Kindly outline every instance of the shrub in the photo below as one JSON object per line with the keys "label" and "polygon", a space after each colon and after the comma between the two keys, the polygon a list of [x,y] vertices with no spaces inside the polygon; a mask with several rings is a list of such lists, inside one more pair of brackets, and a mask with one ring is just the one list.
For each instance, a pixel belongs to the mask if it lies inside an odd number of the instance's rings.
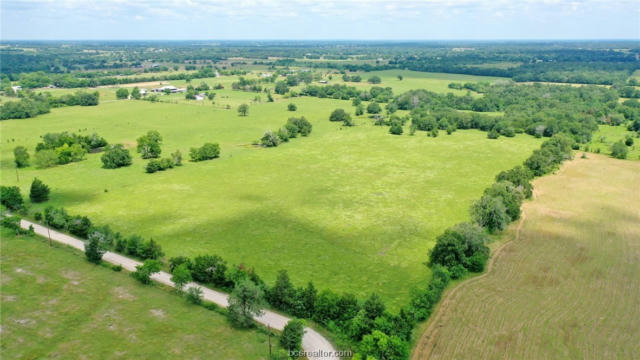
{"label": "shrub", "polygon": [[497,182],[504,181],[509,181],[520,190],[523,194],[525,198],[531,198],[533,186],[530,182],[531,179],[533,179],[533,175],[531,171],[527,168],[519,165],[507,171],[503,171],[497,175],[495,179]]}
{"label": "shrub", "polygon": [[379,104],[375,102],[371,102],[367,107],[367,113],[372,114],[379,114],[381,111],[382,110]]}
{"label": "shrub", "polygon": [[187,264],[183,263],[175,268],[172,273],[171,281],[173,282],[178,290],[182,290],[186,284],[192,280],[192,276]]}
{"label": "shrub", "polygon": [[173,272],[175,268],[183,264],[186,264],[189,269],[192,267],[192,263],[190,259],[188,257],[180,256],[176,256],[178,257],[173,257],[169,259],[169,267],[171,272]]}
{"label": "shrub", "polygon": [[489,139],[495,139],[499,138],[500,134],[494,129],[492,129],[492,130],[488,132],[487,137]]}
{"label": "shrub", "polygon": [[127,255],[139,256],[139,254],[141,250],[144,243],[144,239],[141,237],[137,235],[132,235],[126,240],[124,249],[124,253]]}
{"label": "shrub", "polygon": [[289,105],[288,103],[287,110],[290,111],[295,111],[297,110],[297,106],[295,104],[291,103]]}
{"label": "shrub", "polygon": [[70,233],[77,236],[81,238],[87,238],[90,229],[92,224],[89,218],[85,216],[74,216],[67,221],[67,227]]}
{"label": "shrub", "polygon": [[290,137],[289,134],[289,133],[286,128],[280,128],[277,133],[278,139],[279,137],[280,142],[288,142]]}
{"label": "shrub", "polygon": [[302,340],[304,333],[304,321],[297,319],[291,319],[285,326],[280,337],[280,344],[282,347],[290,352],[295,352],[301,350]]}
{"label": "shrub", "polygon": [[263,147],[275,147],[279,145],[280,143],[280,139],[276,134],[269,130],[263,134],[263,135],[260,141]]}
{"label": "shrub", "polygon": [[31,184],[31,189],[29,192],[29,199],[31,199],[31,202],[37,203],[49,200],[49,193],[50,191],[48,186],[37,178],[34,178]]}
{"label": "shrub", "polygon": [[131,165],[132,159],[129,150],[125,149],[122,144],[116,144],[109,147],[101,157],[101,160],[103,164],[103,168],[109,169],[113,169],[117,168]]}
{"label": "shrub", "polygon": [[41,150],[36,152],[34,156],[34,160],[36,167],[41,168],[46,168],[54,166],[58,164],[58,155],[55,150]]}
{"label": "shrub", "polygon": [[149,260],[145,260],[143,264],[136,266],[136,271],[132,273],[132,276],[139,281],[144,284],[150,284],[151,281],[150,276],[155,273],[159,272],[161,269],[161,265],[159,261],[150,259]]}
{"label": "shrub", "polygon": [[88,261],[96,264],[100,263],[103,256],[106,251],[106,247],[103,241],[102,237],[96,234],[92,234],[88,237],[88,241],[85,244],[85,254]]}
{"label": "shrub", "polygon": [[247,104],[241,104],[238,108],[238,110],[237,110],[240,116],[246,116],[248,115],[249,107]]}
{"label": "shrub", "polygon": [[228,309],[230,321],[235,325],[241,327],[249,327],[253,326],[253,316],[258,316],[262,314],[263,300],[263,291],[252,282],[248,280],[244,280],[237,285],[229,296],[228,300],[229,304]]}
{"label": "shrub", "polygon": [[611,152],[611,156],[618,159],[626,159],[628,155],[628,150],[624,143],[622,141],[618,141],[612,145]]}
{"label": "shrub", "polygon": [[67,225],[67,223],[70,218],[69,216],[63,208],[55,208],[51,206],[44,209],[44,215],[45,223],[50,226],[56,229],[64,229]]}
{"label": "shrub", "polygon": [[[634,140],[631,136],[627,136],[625,140],[625,145],[631,147],[629,146],[633,146],[634,142]],[[27,155],[28,157],[28,154]]]}
{"label": "shrub", "polygon": [[369,83],[373,84],[377,84],[381,83],[381,78],[379,76],[375,75],[373,76],[371,76],[368,80]]}
{"label": "shrub", "polygon": [[122,271],[123,267],[120,265],[112,265],[111,268],[113,271],[118,272]]}
{"label": "shrub", "polygon": [[175,166],[181,166],[182,164],[182,155],[180,151],[178,150],[175,151],[175,152],[171,154],[171,157]]}
{"label": "shrub", "polygon": [[29,166],[29,158],[30,158],[29,154],[27,150],[28,149],[23,146],[17,146],[14,150],[14,161],[17,167],[21,168]]}
{"label": "shrub", "polygon": [[153,130],[149,131],[144,135],[137,139],[137,152],[141,154],[143,159],[155,158],[159,157],[161,153],[161,149],[162,137],[158,131]]}
{"label": "shrub", "polygon": [[43,216],[41,212],[37,212],[35,213],[34,214],[34,219],[37,221],[41,221]]}
{"label": "shrub", "polygon": [[164,158],[160,159],[153,159],[148,162],[146,167],[145,169],[147,173],[154,173],[158,171],[163,171],[174,167],[174,163],[172,158]]}
{"label": "shrub", "polygon": [[203,292],[201,288],[196,286],[192,286],[187,289],[185,296],[188,302],[189,302],[196,305],[200,305],[202,302],[202,296]]}
{"label": "shrub", "polygon": [[226,277],[225,275],[227,268],[226,262],[220,257],[216,255],[202,255],[194,258],[191,270],[193,279],[201,283],[210,284],[221,287],[226,285]]}
{"label": "shrub", "polygon": [[480,200],[474,202],[471,208],[471,216],[474,221],[481,226],[486,228],[489,232],[502,231],[508,223],[510,219],[503,201],[500,197],[495,197],[484,195]]}
{"label": "shrub", "polygon": [[329,120],[333,122],[342,122],[346,121],[347,118],[350,118],[349,114],[347,113],[342,109],[335,109],[331,114]]}
{"label": "shrub", "polygon": [[505,181],[502,181],[495,183],[489,188],[485,189],[484,195],[501,198],[506,208],[506,211],[512,221],[516,220],[520,218],[521,211],[520,207],[524,197],[521,191],[516,188],[511,182]]}
{"label": "shrub", "polygon": [[20,189],[16,186],[0,186],[0,203],[10,210],[17,210],[22,208],[24,202],[22,197],[20,193]]}
{"label": "shrub", "polygon": [[312,124],[303,116],[304,117],[296,118],[289,118],[287,122],[287,124],[291,124],[293,125],[297,128],[299,133],[303,136],[307,136],[311,133],[312,129]]}
{"label": "shrub", "polygon": [[138,256],[144,259],[158,259],[165,255],[162,250],[160,245],[152,239],[148,240],[150,241],[145,242],[138,246],[137,253]]}
{"label": "shrub", "polygon": [[389,133],[395,135],[401,135],[403,132],[403,128],[399,123],[395,122],[393,122],[389,130]]}
{"label": "shrub", "polygon": [[129,95],[129,91],[125,88],[118,88],[116,92],[116,98],[120,100],[121,99],[127,99]]}
{"label": "shrub", "polygon": [[284,128],[286,132],[288,138],[296,138],[298,134],[300,131],[298,127],[292,122],[289,122],[289,121],[285,124]]}
{"label": "shrub", "polygon": [[220,147],[218,143],[205,143],[202,147],[198,148],[190,148],[190,155],[191,161],[197,162],[198,161],[203,161],[212,159],[220,157]]}

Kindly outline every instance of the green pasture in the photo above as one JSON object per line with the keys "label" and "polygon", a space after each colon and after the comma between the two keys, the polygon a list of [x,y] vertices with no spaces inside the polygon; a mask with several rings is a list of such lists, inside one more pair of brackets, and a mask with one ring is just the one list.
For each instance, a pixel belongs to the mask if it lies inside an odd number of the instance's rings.
{"label": "green pasture", "polygon": [[626,126],[616,126],[600,125],[597,131],[592,135],[592,141],[588,144],[590,152],[596,152],[599,150],[601,154],[609,155],[611,152],[612,145],[620,140],[624,142],[627,136],[631,136],[634,140],[634,144],[628,148],[629,152],[628,153],[627,159],[636,160],[640,160],[640,140],[636,133],[627,130]]}
{"label": "green pasture", "polygon": [[[248,117],[238,116],[235,105],[256,94],[224,90],[217,95],[215,106],[206,99],[201,106],[126,100],[105,102],[96,107],[71,107],[55,109],[49,114],[30,119],[0,122],[2,183],[8,185],[18,184],[26,196],[32,178],[38,177],[53,188],[49,203],[31,207],[31,213],[47,205],[64,206],[70,213],[87,215],[98,224],[107,224],[127,235],[135,233],[160,241],[168,257],[179,255],[219,254],[231,263],[242,263],[254,268],[270,283],[280,269],[288,270],[294,282],[301,286],[312,279],[318,288],[352,292],[362,297],[372,291],[380,293],[392,308],[405,304],[411,287],[423,284],[429,277],[428,268],[423,265],[436,238],[446,227],[468,219],[469,202],[478,198],[497,173],[521,163],[541,141],[527,135],[489,140],[484,132],[469,130],[433,138],[420,131],[410,137],[407,125],[403,136],[389,135],[387,127],[377,127],[366,117],[356,118],[356,127],[348,128],[328,121],[329,113],[338,106],[354,113],[349,101],[313,98],[277,99],[274,103],[251,104]],[[89,154],[84,161],[47,169],[25,168],[15,172],[12,151],[16,145],[27,146],[32,154],[41,134],[66,130],[86,134],[96,132],[112,143],[122,143],[133,150],[134,162],[130,167],[113,170],[101,169],[100,154]],[[144,173],[145,162],[135,152],[135,139],[151,129],[158,130],[164,138],[163,156],[180,149],[185,159],[184,166],[153,174]],[[269,129],[277,130],[291,116],[305,115],[313,124],[313,132],[308,138],[297,138],[276,148],[262,148],[250,145]],[[187,162],[189,148],[207,142],[219,142],[222,148],[221,158],[199,163]],[[234,105],[229,111],[217,106],[225,100]],[[288,102],[298,104],[298,112],[286,111]]]}
{"label": "green pasture", "polygon": [[57,245],[49,247],[45,239],[37,237],[17,237],[3,227],[1,234],[1,241],[2,341],[0,356],[4,359],[86,359],[181,358],[268,359],[268,339],[266,333],[253,330],[234,329],[222,315],[199,306],[189,304],[172,290],[139,284],[125,272],[116,273],[105,266],[98,266],[88,263],[80,252]]}

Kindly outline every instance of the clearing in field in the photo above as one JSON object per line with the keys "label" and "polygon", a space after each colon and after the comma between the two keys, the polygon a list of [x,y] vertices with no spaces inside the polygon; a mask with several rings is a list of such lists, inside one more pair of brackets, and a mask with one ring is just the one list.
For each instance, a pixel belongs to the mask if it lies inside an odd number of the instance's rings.
{"label": "clearing in field", "polygon": [[230,326],[225,316],[199,306],[187,304],[181,297],[138,283],[125,272],[115,273],[106,266],[96,266],[87,262],[83,254],[55,245],[52,249],[39,237],[17,237],[3,227],[1,237],[2,345],[0,355],[3,359],[77,358],[187,358],[266,359],[268,355],[268,334],[254,330],[239,330]]}
{"label": "clearing in field", "polygon": [[640,162],[616,160],[599,155],[589,155],[588,159],[578,158],[568,163],[555,175],[535,180],[536,199],[524,205],[525,218],[518,237],[514,236],[517,226],[513,225],[506,239],[516,238],[496,254],[493,267],[486,275],[471,280],[447,295],[414,352],[413,359],[453,359],[501,358],[534,359],[557,358],[592,359],[632,359],[640,353],[640,277],[640,190]]}

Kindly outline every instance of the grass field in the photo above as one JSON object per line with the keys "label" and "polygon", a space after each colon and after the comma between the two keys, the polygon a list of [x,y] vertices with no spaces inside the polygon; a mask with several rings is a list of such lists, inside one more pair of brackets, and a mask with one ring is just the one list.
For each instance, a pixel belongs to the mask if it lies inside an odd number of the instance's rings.
{"label": "grass field", "polygon": [[237,330],[229,325],[225,316],[198,306],[191,305],[170,290],[139,284],[125,272],[116,273],[104,266],[96,266],[87,262],[81,253],[59,246],[49,247],[43,238],[17,237],[3,227],[1,247],[1,272],[2,307],[1,320],[2,341],[0,357],[4,359],[80,359],[185,358],[264,359],[268,358],[268,339],[265,333],[254,330]]}
{"label": "grass field", "polygon": [[[528,359],[635,359],[640,352],[640,292],[640,191],[640,162],[624,161],[591,154],[588,159],[576,158],[556,174],[536,180],[536,199],[524,205],[525,219],[518,239],[506,245],[497,257],[493,268],[488,274],[456,292],[435,326],[436,331],[428,335],[434,339],[430,347],[418,349],[413,358],[446,359],[508,358]],[[514,239],[515,224],[504,240]]]}
{"label": "grass field", "polygon": [[[215,106],[119,101],[106,102],[96,107],[73,107],[53,109],[52,113],[31,119],[4,121],[0,124],[2,135],[1,155],[2,183],[16,184],[12,149],[19,144],[33,150],[41,134],[63,130],[86,133],[97,132],[111,142],[134,147],[136,138],[153,128],[164,136],[163,156],[179,149],[186,158],[190,147],[213,141],[222,144],[221,159],[199,163],[186,162],[184,166],[152,175],[144,173],[145,162],[135,152],[133,166],[115,170],[101,169],[100,154],[90,154],[85,161],[42,170],[31,167],[19,171],[21,191],[26,195],[32,178],[36,176],[52,187],[50,204],[67,208],[71,213],[87,215],[99,224],[109,224],[125,234],[136,233],[159,240],[168,256],[217,253],[232,263],[243,263],[254,267],[268,282],[273,281],[278,269],[287,269],[297,284],[313,280],[318,288],[353,292],[362,297],[375,289],[393,308],[405,303],[411,287],[429,279],[428,269],[422,265],[437,235],[448,226],[467,219],[468,204],[477,198],[498,172],[521,163],[541,141],[525,135],[489,141],[480,131],[459,131],[450,136],[428,137],[421,131],[415,135],[391,136],[387,127],[376,127],[365,117],[356,118],[357,127],[344,128],[327,120],[330,112],[337,107],[352,109],[349,101],[311,98],[279,99],[274,103],[251,104],[248,117],[239,117],[235,109],[225,110]],[[281,127],[288,117],[304,115],[314,124],[313,132],[309,138],[298,138],[277,148],[265,149],[251,146],[252,141],[260,138],[265,130]],[[254,94],[228,91],[228,101],[237,101]],[[289,101],[298,104],[298,112],[285,111]]]}
{"label": "grass field", "polygon": [[595,152],[599,150],[601,154],[610,154],[612,145],[616,142],[621,140],[624,142],[627,136],[632,136],[634,139],[634,144],[630,147],[628,147],[629,152],[627,158],[631,160],[640,160],[640,140],[635,133],[627,130],[625,126],[616,126],[600,125],[598,131],[593,134],[592,140],[588,145],[591,152]]}

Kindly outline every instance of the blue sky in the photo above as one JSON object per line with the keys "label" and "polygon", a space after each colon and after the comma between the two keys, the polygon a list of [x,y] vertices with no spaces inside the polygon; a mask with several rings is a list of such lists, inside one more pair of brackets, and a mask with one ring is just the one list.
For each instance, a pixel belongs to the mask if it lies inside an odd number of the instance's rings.
{"label": "blue sky", "polygon": [[269,0],[1,0],[1,36],[3,40],[63,39],[67,40],[90,39],[141,39],[164,40],[195,39],[302,39],[427,40],[460,39],[474,40],[495,39],[640,39],[640,2],[636,0],[424,0],[291,0],[287,1]]}

